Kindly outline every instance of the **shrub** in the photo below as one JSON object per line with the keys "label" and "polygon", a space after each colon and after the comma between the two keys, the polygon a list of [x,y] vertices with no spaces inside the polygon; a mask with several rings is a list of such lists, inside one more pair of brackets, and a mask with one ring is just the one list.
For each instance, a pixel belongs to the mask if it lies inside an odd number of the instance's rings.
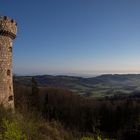
{"label": "shrub", "polygon": [[26,135],[22,133],[22,131],[17,122],[13,121],[13,122],[8,121],[10,120],[4,119],[3,118],[3,123],[2,124],[4,131],[3,135],[2,136],[3,139],[6,140],[27,140]]}
{"label": "shrub", "polygon": [[66,131],[60,123],[55,121],[51,121],[51,122],[44,119],[37,112],[33,112],[29,111],[23,114],[22,113],[18,113],[17,111],[14,113],[11,112],[2,107],[0,107],[0,140],[75,140],[72,135],[71,132]]}

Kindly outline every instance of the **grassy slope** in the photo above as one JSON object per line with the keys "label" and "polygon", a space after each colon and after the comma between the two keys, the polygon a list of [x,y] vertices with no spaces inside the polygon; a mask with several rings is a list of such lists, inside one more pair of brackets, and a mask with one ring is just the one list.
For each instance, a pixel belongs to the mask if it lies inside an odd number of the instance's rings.
{"label": "grassy slope", "polygon": [[17,110],[14,114],[9,110],[4,109],[1,105],[0,107],[0,140],[75,140],[77,139],[73,137],[71,133],[65,130],[59,122],[53,121],[52,122],[44,120],[40,115],[34,112],[25,112],[19,113]]}

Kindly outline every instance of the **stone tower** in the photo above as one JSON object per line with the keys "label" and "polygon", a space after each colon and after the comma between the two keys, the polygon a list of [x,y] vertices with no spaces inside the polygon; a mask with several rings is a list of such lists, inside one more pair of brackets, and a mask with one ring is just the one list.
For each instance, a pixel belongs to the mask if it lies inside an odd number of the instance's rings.
{"label": "stone tower", "polygon": [[12,49],[13,41],[16,37],[17,28],[17,24],[15,20],[8,18],[10,17],[3,16],[1,17],[0,18],[0,104],[2,104],[6,107],[14,108],[14,102],[13,87],[13,83],[12,66]]}

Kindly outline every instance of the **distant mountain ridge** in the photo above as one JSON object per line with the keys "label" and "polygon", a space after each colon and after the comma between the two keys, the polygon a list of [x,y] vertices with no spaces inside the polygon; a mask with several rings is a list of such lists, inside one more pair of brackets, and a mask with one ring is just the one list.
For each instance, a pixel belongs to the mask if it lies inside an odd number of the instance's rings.
{"label": "distant mountain ridge", "polygon": [[[96,77],[88,78],[79,77],[73,76],[63,76],[41,75],[33,76],[37,81],[38,85],[41,87],[46,87],[65,88],[84,95],[98,97],[110,96],[119,95],[126,95],[130,94],[134,92],[140,92],[140,74],[126,74],[122,75],[116,74],[109,74],[105,75],[101,75]],[[14,83],[17,84],[30,86],[31,84],[31,80],[32,76],[16,76],[14,79]]]}

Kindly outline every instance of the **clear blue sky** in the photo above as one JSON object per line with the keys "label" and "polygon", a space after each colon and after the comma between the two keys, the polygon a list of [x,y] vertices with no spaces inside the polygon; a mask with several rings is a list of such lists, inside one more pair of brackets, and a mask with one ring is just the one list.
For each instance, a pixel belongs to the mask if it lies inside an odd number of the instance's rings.
{"label": "clear blue sky", "polygon": [[13,54],[14,69],[14,73],[21,74],[86,74],[109,73],[140,73],[140,0],[0,0],[0,14],[9,16],[18,21],[18,34],[14,44]]}

